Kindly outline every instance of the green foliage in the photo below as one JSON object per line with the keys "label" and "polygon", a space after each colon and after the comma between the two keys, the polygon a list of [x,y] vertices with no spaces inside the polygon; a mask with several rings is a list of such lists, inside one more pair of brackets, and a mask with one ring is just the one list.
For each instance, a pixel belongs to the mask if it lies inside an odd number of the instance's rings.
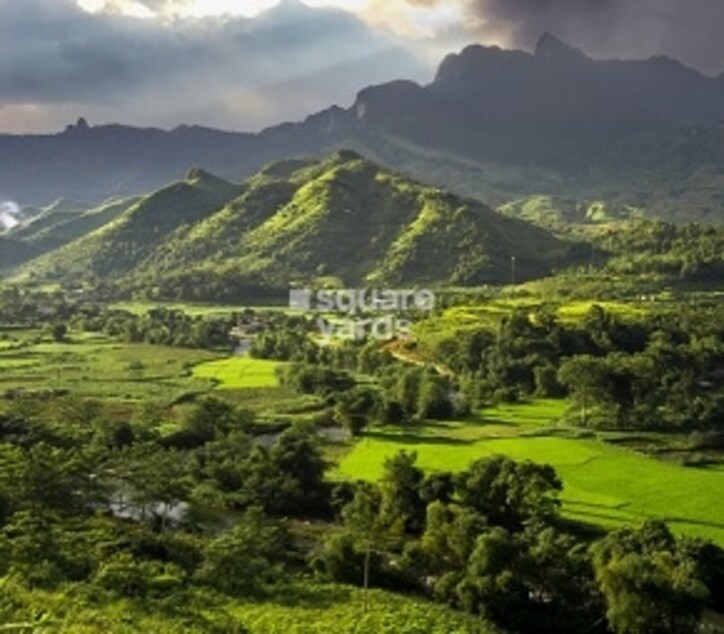
{"label": "green foliage", "polygon": [[622,530],[610,534],[594,547],[594,557],[597,578],[608,605],[607,617],[615,634],[687,634],[699,631],[699,621],[708,591],[697,575],[697,568],[665,526],[657,523],[648,523],[640,531]]}
{"label": "green foliage", "polygon": [[331,274],[348,284],[437,284],[442,283],[473,284],[508,281],[511,256],[517,256],[517,279],[540,277],[556,266],[577,260],[574,248],[540,229],[501,215],[483,205],[426,187],[383,169],[352,153],[338,153],[320,162],[267,170],[238,188],[197,170],[186,179],[144,198],[103,227],[28,264],[19,272],[18,279],[77,281],[120,275],[122,288],[139,290],[156,299],[237,299],[254,288],[286,289],[291,281],[310,284]]}
{"label": "green foliage", "polygon": [[376,390],[365,387],[356,387],[342,393],[337,399],[335,407],[335,420],[349,431],[353,436],[357,436],[371,423],[379,419],[381,412],[382,404],[380,396]]}
{"label": "green foliage", "polygon": [[267,522],[258,508],[251,508],[236,522],[233,528],[208,542],[203,551],[204,561],[196,574],[197,579],[224,592],[236,595],[247,594],[280,578],[283,574],[280,565],[284,558],[287,538],[281,529]]}
{"label": "green foliage", "polygon": [[532,519],[545,519],[555,515],[559,504],[556,496],[562,489],[562,484],[551,466],[529,463],[518,463],[502,456],[476,461],[456,478],[456,486],[461,503],[475,510],[495,525],[512,530],[521,528],[524,523]]}
{"label": "green foliage", "polygon": [[381,499],[380,515],[386,524],[392,526],[400,526],[406,531],[412,533],[420,533],[424,525],[425,513],[425,502],[421,495],[421,490],[424,479],[424,472],[414,465],[417,459],[416,453],[408,454],[404,451],[385,461],[383,475],[380,481]]}
{"label": "green foliage", "polygon": [[567,408],[566,401],[535,401],[511,405],[498,405],[464,421],[437,422],[417,425],[413,428],[388,426],[366,435],[341,460],[336,472],[341,479],[377,481],[382,477],[384,461],[402,450],[417,452],[417,465],[429,474],[451,471],[459,474],[481,457],[505,455],[517,461],[530,460],[538,464],[551,464],[564,484],[560,497],[565,518],[607,529],[638,523],[656,517],[667,519],[683,534],[702,537],[724,545],[724,513],[717,496],[723,482],[724,472],[716,467],[690,468],[639,453],[591,435],[580,437],[558,425]]}
{"label": "green foliage", "polygon": [[341,392],[351,389],[355,383],[353,378],[347,372],[334,370],[325,366],[298,364],[292,364],[282,369],[280,378],[281,384],[303,394],[319,394],[324,395],[334,392]]}

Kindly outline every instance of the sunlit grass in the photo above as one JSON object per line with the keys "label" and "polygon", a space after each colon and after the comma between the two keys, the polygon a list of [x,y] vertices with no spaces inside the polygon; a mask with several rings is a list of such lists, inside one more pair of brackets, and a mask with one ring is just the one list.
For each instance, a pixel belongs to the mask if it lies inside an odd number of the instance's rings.
{"label": "sunlit grass", "polygon": [[550,464],[555,467],[564,484],[562,499],[565,516],[608,528],[625,524],[637,524],[648,518],[664,518],[676,530],[687,534],[709,538],[724,544],[724,507],[720,500],[724,479],[724,470],[686,467],[664,462],[593,438],[567,437],[563,430],[556,434],[555,424],[565,408],[565,402],[537,401],[532,403],[503,406],[485,411],[467,421],[430,424],[405,428],[384,428],[370,431],[340,462],[337,474],[341,478],[374,480],[380,477],[385,459],[403,450],[418,452],[418,464],[427,471],[446,470],[457,472],[463,470],[474,460],[495,455],[505,455],[515,459]]}
{"label": "sunlit grass", "polygon": [[194,368],[194,376],[198,378],[218,380],[220,389],[232,389],[277,387],[279,383],[276,373],[280,363],[275,361],[256,359],[245,357],[235,357],[202,364]]}

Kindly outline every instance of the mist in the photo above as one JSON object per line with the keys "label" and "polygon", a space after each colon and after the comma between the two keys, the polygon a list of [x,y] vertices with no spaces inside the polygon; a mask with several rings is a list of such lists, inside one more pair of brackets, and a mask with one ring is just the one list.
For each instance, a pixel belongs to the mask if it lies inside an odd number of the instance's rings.
{"label": "mist", "polygon": [[21,224],[20,215],[21,217],[21,210],[17,203],[10,201],[6,201],[1,203],[0,204],[0,229],[7,231],[16,227]]}

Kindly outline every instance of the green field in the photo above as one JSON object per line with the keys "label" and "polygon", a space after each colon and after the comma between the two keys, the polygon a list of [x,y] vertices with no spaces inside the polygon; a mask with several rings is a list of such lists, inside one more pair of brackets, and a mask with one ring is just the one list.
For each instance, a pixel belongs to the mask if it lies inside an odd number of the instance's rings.
{"label": "green field", "polygon": [[478,458],[501,454],[519,460],[529,460],[554,466],[564,482],[563,511],[566,517],[607,528],[628,524],[638,524],[648,518],[656,517],[665,519],[673,529],[686,534],[710,538],[724,545],[724,507],[721,503],[721,492],[724,485],[724,469],[686,467],[664,462],[604,442],[596,438],[571,437],[570,431],[556,427],[555,423],[565,408],[565,404],[557,401],[538,401],[531,404],[500,407],[487,410],[476,418],[463,422],[431,423],[420,427],[386,428],[370,431],[341,461],[338,470],[339,477],[374,480],[380,476],[385,459],[403,449],[417,451],[419,465],[428,470],[461,470]]}
{"label": "green field", "polygon": [[0,348],[0,394],[11,391],[66,390],[84,397],[120,401],[135,402],[152,398],[164,402],[171,402],[187,393],[205,392],[213,388],[213,382],[207,379],[193,377],[191,369],[197,364],[214,359],[219,355],[204,351],[153,345],[120,343],[100,335],[71,334],[67,342],[61,343],[54,342],[37,332],[16,332]]}
{"label": "green field", "polygon": [[234,390],[248,388],[262,388],[277,387],[279,383],[276,372],[281,363],[275,361],[255,359],[248,357],[234,357],[200,364],[194,368],[194,376],[201,379],[210,379],[218,382],[220,389]]}

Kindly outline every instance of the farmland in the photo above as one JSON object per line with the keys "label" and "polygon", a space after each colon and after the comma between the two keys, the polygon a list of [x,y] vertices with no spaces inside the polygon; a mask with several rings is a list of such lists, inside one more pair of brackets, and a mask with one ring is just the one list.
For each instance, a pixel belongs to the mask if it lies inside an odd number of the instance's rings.
{"label": "farmland", "polygon": [[232,358],[209,362],[195,366],[193,374],[200,379],[210,379],[218,383],[220,389],[227,390],[249,388],[266,388],[277,387],[279,383],[276,375],[276,371],[280,364],[274,361],[253,359],[246,357],[232,357]]}
{"label": "farmland", "polygon": [[144,344],[119,343],[101,335],[80,333],[71,335],[65,342],[55,342],[39,331],[9,331],[0,349],[0,392],[49,390],[68,391],[83,397],[134,403],[149,398],[169,403],[185,394],[209,391],[214,383],[207,379],[193,377],[191,373],[192,366],[215,359],[220,355],[205,351]]}
{"label": "farmland", "polygon": [[381,476],[384,460],[403,449],[418,452],[418,464],[426,470],[444,470],[461,471],[476,459],[501,454],[515,459],[552,464],[565,484],[562,496],[564,516],[606,528],[629,524],[637,525],[649,517],[664,518],[674,530],[724,543],[724,510],[720,503],[720,492],[724,484],[724,469],[686,467],[661,461],[605,442],[592,434],[578,433],[581,437],[555,424],[565,409],[565,402],[544,400],[532,403],[491,408],[468,420],[460,422],[437,422],[417,427],[386,427],[368,432],[342,460],[337,473],[344,478],[374,480]]}

